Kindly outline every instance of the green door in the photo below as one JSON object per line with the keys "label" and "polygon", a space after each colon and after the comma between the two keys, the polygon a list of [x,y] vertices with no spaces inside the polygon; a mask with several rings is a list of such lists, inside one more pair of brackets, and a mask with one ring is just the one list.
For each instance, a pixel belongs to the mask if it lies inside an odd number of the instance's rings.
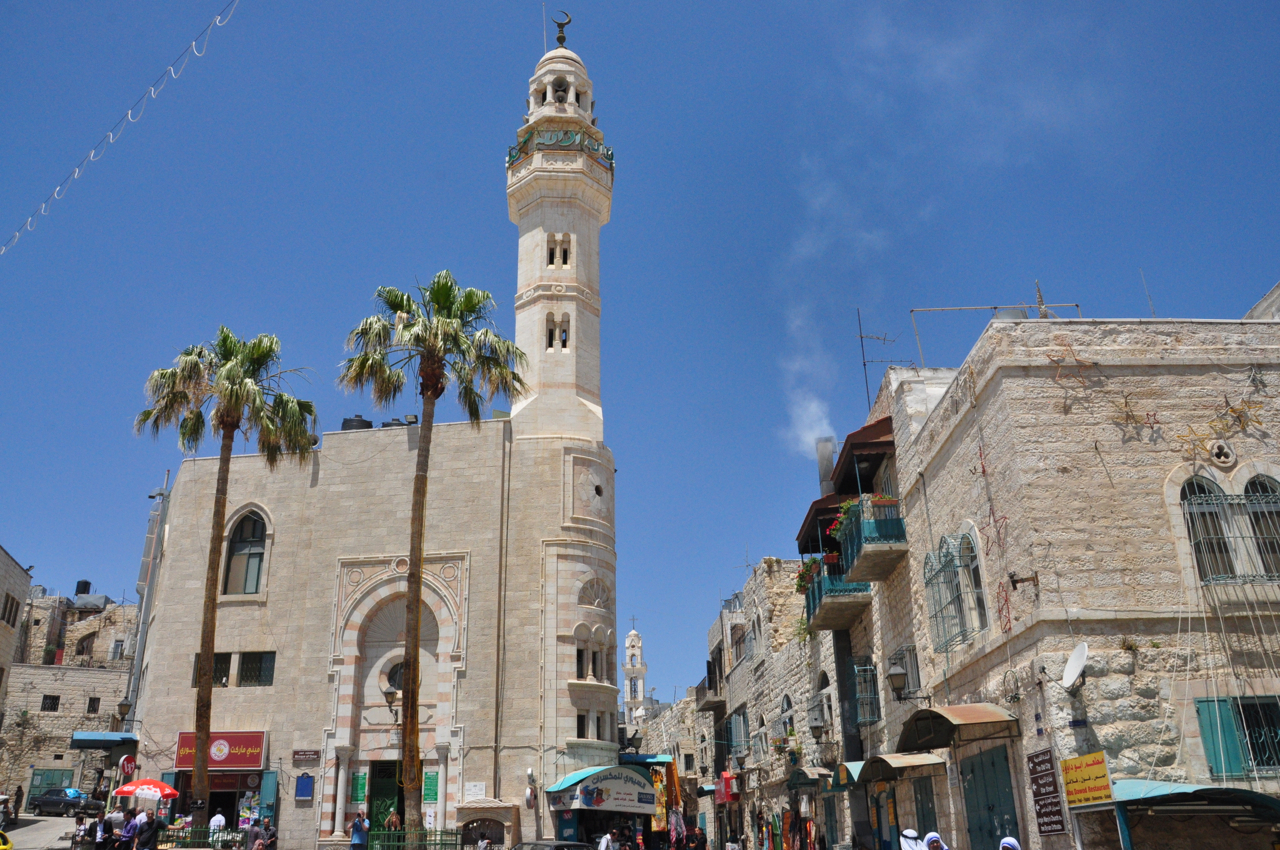
{"label": "green door", "polygon": [[937,831],[937,819],[932,777],[925,776],[913,779],[913,786],[915,801],[916,823],[915,827],[919,835],[923,836],[931,832]]}
{"label": "green door", "polygon": [[1018,822],[1005,746],[1001,745],[962,760],[960,764],[970,846],[976,848],[995,847],[1003,837],[1019,837]]}
{"label": "green door", "polygon": [[27,791],[24,805],[29,811],[30,807],[30,800],[47,790],[70,787],[74,776],[74,771],[67,769],[48,769],[46,770],[33,770],[29,787]]}
{"label": "green door", "polygon": [[373,830],[380,830],[392,811],[403,813],[402,787],[399,782],[399,771],[400,763],[396,761],[377,761],[370,764],[369,782],[367,796],[367,815]]}
{"label": "green door", "polygon": [[834,848],[839,842],[838,818],[836,808],[838,804],[835,796],[822,799],[827,847]]}

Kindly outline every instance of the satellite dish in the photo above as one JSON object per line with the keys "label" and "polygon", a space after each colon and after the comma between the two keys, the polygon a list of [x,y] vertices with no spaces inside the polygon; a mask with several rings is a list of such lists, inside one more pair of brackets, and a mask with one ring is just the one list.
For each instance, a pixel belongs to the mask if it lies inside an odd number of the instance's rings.
{"label": "satellite dish", "polygon": [[1087,643],[1081,642],[1073,651],[1065,666],[1061,686],[1066,690],[1071,691],[1082,678],[1088,655]]}

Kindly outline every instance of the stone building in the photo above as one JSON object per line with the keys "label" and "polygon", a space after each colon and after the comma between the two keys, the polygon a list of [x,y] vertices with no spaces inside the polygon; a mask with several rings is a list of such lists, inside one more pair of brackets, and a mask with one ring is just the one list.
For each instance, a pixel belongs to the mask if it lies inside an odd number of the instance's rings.
{"label": "stone building", "polygon": [[623,700],[625,724],[631,730],[637,729],[644,724],[647,712],[643,711],[647,694],[645,682],[647,667],[643,654],[643,638],[634,628],[626,637],[623,652]]}
{"label": "stone building", "polygon": [[[541,789],[579,768],[616,764],[618,748],[613,459],[604,443],[601,401],[599,229],[609,220],[614,162],[594,119],[595,91],[580,57],[561,46],[542,57],[527,88],[527,112],[509,152],[506,175],[510,218],[517,226],[519,249],[514,292],[517,343],[526,354],[529,394],[516,401],[509,417],[435,425],[430,462],[423,586],[406,587],[411,487],[420,428],[393,420],[374,430],[366,420],[348,420],[305,464],[270,472],[256,455],[233,458],[219,594],[214,723],[216,732],[234,733],[255,758],[215,780],[233,804],[248,794],[261,813],[275,813],[284,846],[345,842],[346,817],[361,806],[378,822],[403,806],[398,725],[383,692],[399,690],[406,593],[422,594],[422,690],[395,698],[420,700],[425,774],[424,820],[445,827],[479,825],[504,843],[553,833],[549,807],[524,808],[529,773]],[[175,761],[181,734],[193,730],[193,680],[217,460],[195,459],[184,462],[171,491],[162,561],[156,574],[154,617],[192,625],[147,642],[137,708],[144,770],[155,777],[166,758],[180,789],[191,787],[187,754]],[[352,323],[363,315],[369,292],[351,290]],[[316,780],[313,794],[300,794],[303,773]]]}
{"label": "stone building", "polygon": [[71,737],[76,732],[113,730],[117,705],[126,693],[128,670],[121,668],[15,664],[10,670],[9,685],[4,702],[3,745],[0,749],[0,787],[8,793],[21,784],[27,801],[47,788],[78,787],[87,792],[96,790],[106,767],[102,751],[71,749]]}
{"label": "stone building", "polygon": [[709,766],[711,793],[704,797],[701,814],[709,835],[719,846],[735,835],[751,850],[762,850],[786,833],[820,829],[829,847],[848,840],[852,818],[860,815],[842,795],[829,795],[827,786],[835,768],[846,759],[846,740],[856,721],[853,706],[841,702],[837,685],[841,675],[831,631],[812,631],[805,617],[805,597],[797,591],[800,561],[764,558],[757,564],[741,590],[722,602],[721,611],[708,632],[708,675],[695,689],[695,709],[707,716],[711,726],[710,747],[699,742],[700,766]]}
{"label": "stone building", "polygon": [[[0,546],[0,707],[4,705],[5,696],[8,690],[12,666],[7,661],[17,661],[23,647],[21,632],[22,608],[30,589],[30,574],[4,549]],[[4,710],[0,708],[0,729],[4,726]]]}
{"label": "stone building", "polygon": [[132,657],[137,625],[137,606],[113,602],[107,595],[93,593],[90,581],[79,581],[76,596],[71,598],[49,593],[43,585],[30,587],[23,614],[21,642],[16,660],[20,663],[57,665],[102,666],[124,670]]}
{"label": "stone building", "polygon": [[[895,844],[900,828],[939,829],[956,850],[994,847],[1003,835],[1017,836],[1025,848],[1115,847],[1127,828],[1135,847],[1265,847],[1280,806],[1280,680],[1276,668],[1280,577],[1280,396],[1280,325],[1263,305],[1266,318],[1241,321],[1067,319],[1004,314],[992,320],[958,370],[889,368],[865,427],[848,436],[829,475],[832,492],[811,505],[799,538],[802,553],[837,553],[808,591],[809,624],[846,637],[851,655],[871,658],[883,716],[860,730],[864,758],[846,765],[852,801],[867,800],[869,819],[855,840],[865,847]],[[1116,802],[1067,808],[1062,760],[1103,752]],[[1064,669],[1074,652],[1082,675]]]}

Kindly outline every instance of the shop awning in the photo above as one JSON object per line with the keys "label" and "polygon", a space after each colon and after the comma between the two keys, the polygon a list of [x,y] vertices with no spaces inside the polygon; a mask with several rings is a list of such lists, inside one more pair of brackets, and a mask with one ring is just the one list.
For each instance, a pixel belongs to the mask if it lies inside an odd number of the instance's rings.
{"label": "shop awning", "polygon": [[1017,718],[1007,710],[991,703],[966,704],[917,710],[904,724],[896,749],[899,753],[906,753],[945,748],[989,740],[1016,738],[1020,736],[1020,726]]}
{"label": "shop awning", "polygon": [[856,500],[857,496],[841,495],[837,493],[821,497],[811,503],[796,538],[799,553],[803,555],[823,551],[823,532],[836,518],[844,501],[851,499]]}
{"label": "shop awning", "polygon": [[582,769],[569,774],[546,789],[548,805],[552,810],[589,809],[651,815],[655,813],[656,795],[653,780],[647,767],[640,765],[612,765]]}
{"label": "shop awning", "polygon": [[1119,779],[1113,781],[1113,794],[1116,802],[1125,804],[1128,808],[1151,812],[1156,815],[1173,815],[1181,817],[1198,814],[1248,818],[1261,822],[1280,823],[1280,799],[1247,789],[1128,779]]}
{"label": "shop awning", "polygon": [[874,756],[863,762],[858,779],[865,783],[945,775],[946,771],[946,763],[944,759],[931,753],[897,753]]}
{"label": "shop awning", "polygon": [[674,760],[672,756],[667,754],[651,754],[619,753],[619,764],[651,765],[668,764],[673,763]]}
{"label": "shop awning", "polygon": [[831,776],[824,778],[819,781],[818,791],[820,795],[836,794],[848,792],[858,780],[864,762],[860,761],[840,764],[836,766]]}
{"label": "shop awning", "polygon": [[697,797],[713,796],[715,794],[716,788],[714,784],[700,785],[697,790]]}
{"label": "shop awning", "polygon": [[125,732],[112,732],[82,731],[73,733],[71,743],[71,749],[86,749],[109,750],[121,744],[137,744],[139,740],[137,734]]}
{"label": "shop awning", "polygon": [[787,788],[798,788],[817,787],[820,781],[831,777],[831,771],[818,767],[798,767],[792,771],[787,780]]}

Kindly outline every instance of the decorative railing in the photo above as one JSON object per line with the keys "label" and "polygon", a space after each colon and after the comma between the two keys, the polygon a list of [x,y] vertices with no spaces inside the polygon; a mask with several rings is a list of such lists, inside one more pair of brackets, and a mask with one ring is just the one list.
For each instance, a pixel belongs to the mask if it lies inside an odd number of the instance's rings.
{"label": "decorative railing", "polygon": [[853,684],[853,721],[855,726],[865,726],[872,725],[881,720],[882,716],[878,685],[877,671],[870,656],[855,656],[850,659],[849,664],[850,678]]}
{"label": "decorative railing", "polygon": [[403,829],[397,830],[375,829],[368,832],[368,850],[419,850],[461,850],[463,846],[463,831],[434,829],[414,830]]}
{"label": "decorative railing", "polygon": [[864,546],[871,544],[906,543],[905,524],[900,514],[898,499],[885,499],[858,503],[850,507],[851,513],[837,530],[837,538],[841,545],[841,565],[845,574],[851,570]]}
{"label": "decorative railing", "polygon": [[806,592],[806,615],[808,619],[812,620],[821,603],[822,599],[829,596],[844,596],[868,593],[872,590],[869,582],[847,582],[840,578],[823,575],[819,575],[814,577]]}
{"label": "decorative railing", "polygon": [[172,828],[161,830],[157,838],[157,847],[161,850],[185,850],[185,848],[213,848],[213,850],[229,850],[234,847],[244,847],[244,832],[237,829],[210,829],[206,827],[188,827],[186,828]]}
{"label": "decorative railing", "polygon": [[1205,584],[1241,584],[1280,583],[1280,493],[1256,493],[1241,495],[1209,494],[1188,496],[1182,500],[1182,510],[1200,579]]}

